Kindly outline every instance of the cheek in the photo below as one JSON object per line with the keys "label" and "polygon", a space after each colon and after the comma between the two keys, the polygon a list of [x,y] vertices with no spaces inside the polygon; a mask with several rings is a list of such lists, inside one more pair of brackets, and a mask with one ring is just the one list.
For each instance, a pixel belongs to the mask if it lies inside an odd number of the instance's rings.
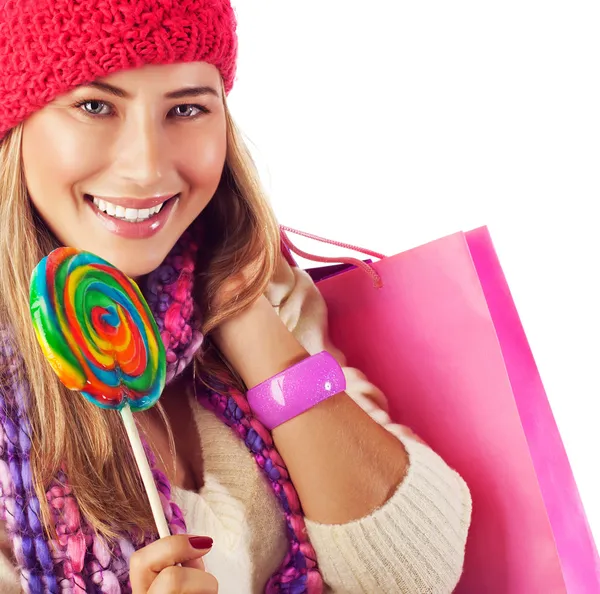
{"label": "cheek", "polygon": [[220,180],[225,162],[227,147],[226,134],[224,129],[210,134],[196,136],[191,138],[180,146],[179,156],[180,171],[192,188],[199,190],[214,192]]}
{"label": "cheek", "polygon": [[23,132],[23,164],[26,183],[33,202],[38,208],[48,201],[56,202],[60,195],[69,196],[64,192],[90,173],[90,165],[97,162],[97,149],[91,145],[89,137],[57,115],[43,110],[32,116],[25,124]]}

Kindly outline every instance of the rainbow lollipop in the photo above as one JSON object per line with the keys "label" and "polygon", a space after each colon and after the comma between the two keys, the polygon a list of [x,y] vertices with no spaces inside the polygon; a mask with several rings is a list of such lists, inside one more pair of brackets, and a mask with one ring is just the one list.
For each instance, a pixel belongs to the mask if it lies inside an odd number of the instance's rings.
{"label": "rainbow lollipop", "polygon": [[106,261],[92,254],[71,248],[58,248],[42,259],[33,271],[30,287],[30,308],[34,327],[38,342],[56,374],[67,388],[79,391],[90,401],[100,407],[119,410],[126,428],[151,506],[160,537],[170,534],[156,487],[132,413],[148,409],[156,403],[165,385],[166,369],[165,350],[154,318],[136,283]]}

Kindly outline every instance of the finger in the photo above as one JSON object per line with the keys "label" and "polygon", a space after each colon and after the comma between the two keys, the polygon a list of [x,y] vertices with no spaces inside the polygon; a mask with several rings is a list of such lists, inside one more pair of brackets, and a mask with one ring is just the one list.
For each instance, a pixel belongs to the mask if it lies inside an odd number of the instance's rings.
{"label": "finger", "polygon": [[[205,555],[212,547],[212,540],[207,537],[190,537],[190,543],[194,548],[203,551],[207,551],[202,554]],[[182,562],[181,565],[184,567],[201,570],[205,570],[205,565],[202,556]]]}
{"label": "finger", "polygon": [[183,567],[168,567],[159,573],[146,594],[218,594],[218,582],[214,576],[201,570]]}
{"label": "finger", "polygon": [[212,539],[204,537],[195,537],[187,535],[176,535],[160,539],[135,552],[130,559],[130,576],[133,593],[146,593],[159,573],[166,568],[181,564],[191,564],[194,568],[203,569],[203,564],[196,563],[212,548]]}

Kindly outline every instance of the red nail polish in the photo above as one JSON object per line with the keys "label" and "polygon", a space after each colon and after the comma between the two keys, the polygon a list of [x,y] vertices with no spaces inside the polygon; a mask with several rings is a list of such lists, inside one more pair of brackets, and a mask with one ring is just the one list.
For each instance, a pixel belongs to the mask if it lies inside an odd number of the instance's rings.
{"label": "red nail polish", "polygon": [[192,547],[199,550],[204,549],[208,549],[212,548],[213,544],[213,539],[209,537],[189,537],[189,541]]}

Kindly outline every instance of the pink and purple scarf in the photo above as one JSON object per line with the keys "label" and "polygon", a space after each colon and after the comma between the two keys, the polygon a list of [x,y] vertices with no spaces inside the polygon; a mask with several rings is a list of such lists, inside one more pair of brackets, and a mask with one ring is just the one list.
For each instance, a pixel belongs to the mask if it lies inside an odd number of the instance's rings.
{"label": "pink and purple scarf", "polygon": [[[30,463],[31,429],[28,413],[29,387],[19,372],[22,362],[16,354],[6,331],[0,337],[0,367],[8,371],[0,384],[0,519],[4,521],[11,539],[23,589],[32,594],[62,594],[83,592],[109,594],[130,593],[128,561],[135,549],[158,538],[156,534],[147,535],[141,546],[132,534],[123,534],[117,545],[108,546],[105,540],[90,529],[69,486],[68,476],[63,472],[56,476],[46,493],[58,535],[58,540],[49,540],[40,521],[40,504],[33,489]],[[281,567],[266,584],[266,594],[321,594],[324,583],[317,567],[315,551],[309,541],[298,496],[270,434],[251,413],[244,395],[216,378],[195,378],[197,396],[202,405],[211,410],[242,439],[277,496],[287,521],[289,548]],[[148,276],[144,293],[157,322],[167,351],[167,383],[188,367],[201,346],[203,338],[194,315],[193,289],[197,247],[191,227],[180,239],[160,267]],[[172,534],[186,532],[185,522],[181,512],[171,498],[171,487],[165,475],[157,469],[154,456],[147,446],[147,453]]]}

